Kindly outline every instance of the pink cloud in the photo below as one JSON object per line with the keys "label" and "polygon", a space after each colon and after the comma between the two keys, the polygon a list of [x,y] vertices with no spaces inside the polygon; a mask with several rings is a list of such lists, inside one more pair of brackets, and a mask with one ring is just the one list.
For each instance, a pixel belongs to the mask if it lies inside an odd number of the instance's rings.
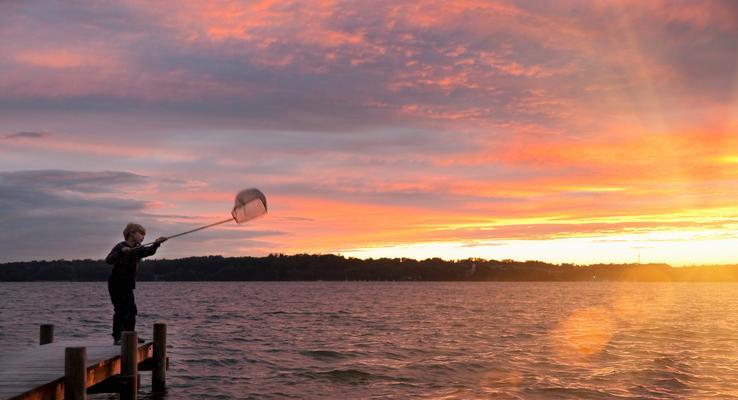
{"label": "pink cloud", "polygon": [[63,69],[76,68],[90,66],[99,67],[103,66],[110,67],[110,65],[101,61],[96,58],[84,53],[70,50],[58,49],[51,49],[49,50],[28,50],[17,53],[13,56],[16,62],[30,66],[54,69]]}
{"label": "pink cloud", "polygon": [[87,155],[99,157],[116,157],[136,159],[154,158],[171,161],[191,161],[197,157],[197,153],[192,151],[169,149],[163,150],[159,147],[145,146],[134,142],[126,143],[126,139],[112,139],[102,138],[98,140],[80,140],[71,135],[49,134],[42,137],[27,136],[12,136],[0,141],[3,145],[2,153],[34,151],[65,154],[70,157],[77,155]]}

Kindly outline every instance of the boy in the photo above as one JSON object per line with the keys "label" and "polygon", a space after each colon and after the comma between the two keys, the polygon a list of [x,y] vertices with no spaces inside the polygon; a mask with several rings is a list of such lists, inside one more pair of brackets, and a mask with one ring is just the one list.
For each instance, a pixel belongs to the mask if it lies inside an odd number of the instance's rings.
{"label": "boy", "polygon": [[[118,243],[110,252],[104,261],[114,266],[108,281],[108,290],[114,307],[113,326],[114,345],[119,345],[122,331],[135,331],[135,319],[137,312],[134,295],[135,284],[138,264],[142,258],[153,255],[162,243],[168,239],[160,236],[151,246],[141,246],[146,233],[145,229],[140,224],[130,223],[124,229],[123,234],[125,241]],[[139,340],[140,344],[144,342],[143,338]]]}

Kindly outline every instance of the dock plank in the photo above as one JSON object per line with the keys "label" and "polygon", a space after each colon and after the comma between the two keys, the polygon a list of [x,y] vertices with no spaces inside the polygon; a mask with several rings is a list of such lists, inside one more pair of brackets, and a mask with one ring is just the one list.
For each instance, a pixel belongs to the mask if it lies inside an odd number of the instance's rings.
{"label": "dock plank", "polygon": [[[114,346],[110,342],[68,341],[58,342],[0,354],[0,399],[7,400],[50,399],[58,399],[63,398],[64,366],[64,348],[69,347],[87,347],[87,388],[120,373],[120,346]],[[138,346],[138,354],[137,359],[139,363],[152,356],[153,350],[153,343],[149,342]]]}

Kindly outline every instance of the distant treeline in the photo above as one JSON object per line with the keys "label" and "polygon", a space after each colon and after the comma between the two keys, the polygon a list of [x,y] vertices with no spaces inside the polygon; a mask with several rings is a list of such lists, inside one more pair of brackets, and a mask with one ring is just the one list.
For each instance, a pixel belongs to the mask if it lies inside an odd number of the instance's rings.
{"label": "distant treeline", "polygon": [[[194,257],[171,260],[145,260],[139,265],[138,281],[313,281],[318,280],[347,281],[617,281],[710,282],[721,281],[738,282],[738,265],[684,267],[674,268],[666,264],[598,264],[592,265],[552,264],[536,261],[527,261],[470,259],[455,261],[446,261],[436,258],[422,260],[406,259],[360,259],[331,255],[287,255],[276,254],[263,257],[224,257],[218,256]],[[0,281],[106,281],[112,267],[101,260],[68,260],[17,262],[0,264]]]}

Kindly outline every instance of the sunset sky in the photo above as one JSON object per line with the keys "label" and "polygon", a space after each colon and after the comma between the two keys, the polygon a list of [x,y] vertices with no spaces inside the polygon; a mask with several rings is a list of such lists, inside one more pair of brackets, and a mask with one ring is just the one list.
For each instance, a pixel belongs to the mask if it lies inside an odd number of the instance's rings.
{"label": "sunset sky", "polygon": [[244,225],[230,224],[171,240],[160,249],[156,258],[219,254],[225,256],[308,253],[334,253],[357,257],[466,258],[470,257],[580,263],[615,262],[666,262],[676,265],[738,262],[738,3],[731,1],[270,1],[0,1],[0,262],[45,259],[101,259],[122,236],[123,225],[132,220],[147,226],[149,240],[227,218],[238,190],[256,186],[268,196],[270,215]]}

